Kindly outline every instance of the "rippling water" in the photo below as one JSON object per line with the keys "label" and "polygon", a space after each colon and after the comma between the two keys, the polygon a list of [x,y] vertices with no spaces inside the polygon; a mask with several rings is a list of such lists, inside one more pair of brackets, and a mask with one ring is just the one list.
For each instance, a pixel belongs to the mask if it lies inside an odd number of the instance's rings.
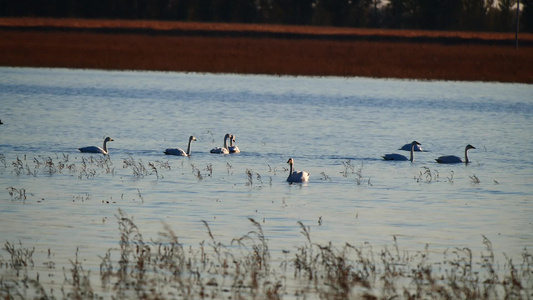
{"label": "rippling water", "polygon": [[[305,241],[297,221],[310,225],[314,242],[359,245],[367,242],[377,247],[390,245],[395,236],[402,249],[417,251],[428,245],[430,251],[441,254],[446,248],[470,247],[476,254],[483,250],[482,235],[488,237],[496,251],[518,259],[524,247],[531,250],[533,243],[533,121],[533,85],[468,82],[434,82],[354,78],[329,78],[260,76],[17,68],[0,68],[0,155],[0,205],[2,242],[22,243],[37,250],[35,255],[45,256],[49,248],[57,265],[68,265],[78,247],[86,268],[97,274],[101,254],[118,243],[119,235],[115,216],[119,208],[132,217],[146,238],[155,237],[167,223],[185,244],[195,245],[209,238],[202,220],[207,221],[217,240],[227,243],[253,229],[247,217],[259,221],[267,237],[270,250],[280,257],[282,249],[290,251]],[[415,153],[415,163],[383,161],[381,155],[394,152],[409,155],[396,149],[413,140],[419,141],[427,152]],[[433,159],[446,154],[462,155],[467,143],[478,148],[470,151],[471,165],[439,165]],[[311,173],[310,183],[290,185],[286,183],[288,157],[294,157],[297,168]],[[209,149],[222,145],[225,133],[233,133],[242,153],[225,156],[210,154]],[[102,162],[102,156],[78,153],[77,147],[101,144],[105,136],[110,136],[110,161]],[[190,158],[164,156],[163,150],[170,147],[186,148],[189,135],[196,135]],[[138,173],[128,162],[148,169]],[[94,161],[83,170],[84,159]],[[57,267],[57,282],[63,270]]]}

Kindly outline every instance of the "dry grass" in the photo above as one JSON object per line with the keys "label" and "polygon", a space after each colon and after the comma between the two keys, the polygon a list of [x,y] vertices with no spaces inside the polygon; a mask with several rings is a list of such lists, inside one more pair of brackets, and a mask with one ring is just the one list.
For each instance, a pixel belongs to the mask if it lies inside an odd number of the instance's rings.
{"label": "dry grass", "polygon": [[[12,66],[152,70],[197,72],[328,76],[355,76],[428,79],[516,82],[533,83],[533,52],[530,45],[515,49],[501,42],[512,40],[512,35],[496,33],[472,33],[382,30],[262,25],[189,23],[146,21],[128,21],[25,19],[0,19],[0,41],[0,65]],[[291,38],[281,35],[260,35],[266,32],[279,34],[290,33]],[[533,35],[525,35],[521,37],[531,45]],[[111,31],[115,28],[129,29],[125,31]]]}
{"label": "dry grass", "polygon": [[[478,258],[469,248],[446,249],[442,262],[433,263],[428,248],[414,253],[401,250],[395,238],[392,246],[376,251],[367,243],[359,248],[347,243],[340,248],[330,244],[319,244],[312,242],[311,228],[299,222],[304,241],[294,252],[284,251],[285,257],[280,264],[272,260],[267,240],[259,223],[250,218],[253,229],[243,236],[233,239],[228,246],[214,238],[208,223],[204,221],[208,239],[195,247],[183,245],[170,227],[166,226],[155,240],[146,241],[140,230],[129,216],[119,210],[117,217],[120,239],[117,248],[110,249],[101,257],[100,276],[102,290],[95,288],[90,280],[90,272],[85,270],[77,252],[69,270],[64,269],[65,279],[60,291],[66,299],[97,299],[101,297],[120,299],[193,299],[200,298],[223,299],[280,299],[285,297],[303,299],[311,298],[330,299],[530,299],[533,285],[532,256],[524,249],[521,262],[514,262],[508,257],[502,267],[496,260],[491,242],[483,235],[484,250]],[[32,257],[35,249],[6,242],[4,249],[12,259],[0,257],[0,266],[7,272],[16,273],[13,279],[0,280],[0,297],[10,299],[20,296],[46,299],[55,297],[53,290],[48,290],[39,279],[30,277],[28,271],[35,265]]]}

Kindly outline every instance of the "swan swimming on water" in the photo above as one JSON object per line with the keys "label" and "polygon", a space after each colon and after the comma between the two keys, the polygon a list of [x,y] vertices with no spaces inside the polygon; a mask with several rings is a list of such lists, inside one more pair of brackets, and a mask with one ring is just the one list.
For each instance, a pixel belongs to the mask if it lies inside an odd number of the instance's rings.
{"label": "swan swimming on water", "polygon": [[240,153],[240,151],[239,147],[233,144],[235,141],[235,136],[233,135],[231,135],[230,140],[230,146],[228,147],[229,153]]}
{"label": "swan swimming on water", "polygon": [[95,146],[90,146],[79,148],[78,148],[80,152],[85,153],[100,153],[106,155],[108,154],[107,142],[111,141],[115,141],[112,138],[108,137],[106,137],[103,143],[103,148],[102,148]]}
{"label": "swan swimming on water", "polygon": [[[459,163],[463,163],[462,159],[460,157],[452,155],[447,155],[449,156],[440,156],[439,158],[435,159],[438,163],[448,164]],[[475,147],[469,144],[465,147],[465,159],[464,163],[466,164],[470,163],[470,161],[468,157],[468,150],[472,149],[476,149]]]}
{"label": "swan swimming on water", "polygon": [[231,137],[231,135],[230,134],[226,134],[224,137],[224,146],[223,148],[219,147],[214,148],[210,150],[210,153],[221,154],[229,154],[229,150],[227,144],[227,139]]}
{"label": "swan swimming on water", "polygon": [[410,156],[409,160],[406,156],[399,154],[393,153],[395,154],[386,154],[382,156],[385,160],[389,160],[406,161],[408,160],[412,162],[414,161],[414,152],[415,147],[421,145],[419,142],[415,141],[413,141],[410,145],[411,147],[410,152]]}
{"label": "swan swimming on water", "polygon": [[[397,150],[410,151],[412,147],[412,143],[409,143],[404,145],[400,148]],[[422,152],[424,151],[420,145],[415,145],[414,150],[416,152]]]}
{"label": "swan swimming on water", "polygon": [[192,141],[196,141],[196,139],[194,136],[190,136],[187,149],[187,152],[179,148],[169,148],[164,151],[164,154],[168,155],[185,156],[190,156],[191,154],[191,145]]}
{"label": "swan swimming on water", "polygon": [[295,171],[293,168],[294,160],[291,158],[286,162],[290,165],[289,174],[287,181],[292,183],[293,182],[301,183],[302,182],[308,182],[310,174],[308,172],[302,171]]}

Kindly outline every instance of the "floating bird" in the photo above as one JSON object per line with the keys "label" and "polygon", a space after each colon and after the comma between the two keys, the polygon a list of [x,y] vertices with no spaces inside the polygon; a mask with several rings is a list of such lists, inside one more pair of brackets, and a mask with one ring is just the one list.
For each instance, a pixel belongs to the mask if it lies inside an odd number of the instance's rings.
{"label": "floating bird", "polygon": [[91,146],[79,148],[79,151],[85,153],[100,153],[106,155],[108,155],[107,142],[111,141],[115,141],[112,138],[108,137],[106,137],[103,143],[103,148],[102,148],[95,146]]}
{"label": "floating bird", "polygon": [[240,153],[240,151],[239,147],[233,144],[235,141],[235,136],[233,135],[231,135],[230,140],[230,146],[228,147],[229,153]]}
{"label": "floating bird", "polygon": [[[463,163],[462,159],[460,157],[452,155],[448,155],[450,156],[440,156],[439,158],[435,159],[438,163],[448,164],[459,163]],[[466,164],[470,163],[470,161],[468,157],[468,150],[472,149],[476,149],[475,147],[469,144],[465,147],[465,159],[464,163]]]}
{"label": "floating bird", "polygon": [[[400,148],[397,150],[410,151],[412,147],[412,143],[409,143],[404,145]],[[416,152],[422,152],[424,151],[420,145],[415,145],[414,150]]]}
{"label": "floating bird", "polygon": [[290,165],[289,174],[287,181],[292,183],[295,182],[299,183],[304,182],[308,182],[310,174],[308,172],[302,171],[296,171],[293,169],[294,161],[291,157],[287,162]]}
{"label": "floating bird", "polygon": [[214,148],[210,150],[210,153],[221,154],[229,154],[229,150],[227,144],[227,139],[230,138],[231,135],[230,134],[226,134],[224,137],[224,146],[223,148],[219,147]]}
{"label": "floating bird", "polygon": [[0,119],[0,125],[4,124]]}
{"label": "floating bird", "polygon": [[414,161],[414,150],[416,146],[421,145],[419,142],[415,141],[413,141],[410,145],[411,147],[410,152],[410,156],[409,160],[406,156],[399,154],[386,154],[382,156],[385,160],[389,160],[406,161],[408,160],[412,162]]}
{"label": "floating bird", "polygon": [[186,152],[183,150],[179,148],[169,148],[164,151],[164,154],[168,155],[185,156],[190,156],[191,154],[191,145],[192,141],[196,141],[196,139],[194,136],[190,136]]}

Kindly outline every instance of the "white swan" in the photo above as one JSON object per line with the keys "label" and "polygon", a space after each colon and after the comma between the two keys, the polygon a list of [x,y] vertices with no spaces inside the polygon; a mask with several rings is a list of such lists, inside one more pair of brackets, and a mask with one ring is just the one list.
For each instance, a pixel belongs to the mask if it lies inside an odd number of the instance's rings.
{"label": "white swan", "polygon": [[[452,155],[448,155],[450,156],[440,156],[439,158],[435,159],[438,163],[448,164],[459,163],[463,163],[462,159],[460,157]],[[470,161],[468,157],[468,150],[472,149],[476,149],[475,147],[469,144],[465,147],[465,159],[464,163],[466,164],[470,163]]]}
{"label": "white swan", "polygon": [[293,167],[294,161],[291,157],[287,162],[290,166],[289,175],[287,179],[288,182],[295,182],[299,183],[304,182],[308,182],[310,174],[308,172],[302,171],[298,171],[300,172],[293,170]]}
{"label": "white swan", "polygon": [[168,155],[185,156],[190,156],[191,154],[191,145],[192,141],[196,141],[196,139],[194,136],[190,136],[187,149],[186,153],[184,150],[183,150],[179,148],[169,148],[164,151],[164,154]]}
{"label": "white swan", "polygon": [[230,138],[231,135],[230,134],[226,134],[224,137],[224,146],[223,148],[219,147],[214,148],[210,150],[210,153],[221,154],[229,154],[229,150],[227,144],[227,139]]}
{"label": "white swan", "polygon": [[414,161],[414,152],[415,146],[420,145],[422,144],[418,143],[420,142],[414,141],[410,144],[411,146],[410,152],[410,156],[409,160],[406,156],[399,154],[386,154],[382,156],[385,160],[389,160],[406,161],[408,160],[412,162]]}
{"label": "white swan", "polygon": [[103,143],[103,148],[102,148],[95,146],[90,146],[79,148],[78,148],[80,152],[85,153],[100,153],[106,155],[108,154],[107,142],[111,141],[115,141],[112,138],[108,137],[106,137]]}
{"label": "white swan", "polygon": [[[404,145],[400,148],[397,150],[410,151],[412,147],[412,143],[409,143]],[[422,152],[424,151],[420,145],[415,145],[414,150],[416,152]]]}
{"label": "white swan", "polygon": [[239,147],[233,144],[235,141],[235,136],[233,135],[231,135],[230,140],[230,146],[228,147],[229,153],[240,153],[240,151]]}

